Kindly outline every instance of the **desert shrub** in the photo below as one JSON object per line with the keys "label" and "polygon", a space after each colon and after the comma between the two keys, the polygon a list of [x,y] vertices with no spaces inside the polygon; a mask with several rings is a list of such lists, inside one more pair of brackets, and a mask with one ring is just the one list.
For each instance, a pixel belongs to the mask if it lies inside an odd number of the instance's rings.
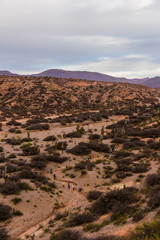
{"label": "desert shrub", "polygon": [[5,195],[8,195],[17,194],[22,190],[31,190],[30,186],[26,183],[22,182],[15,182],[10,181],[6,182],[2,183],[4,184],[0,184],[0,192]]}
{"label": "desert shrub", "polygon": [[144,211],[140,209],[140,210],[134,213],[132,217],[134,222],[137,222],[144,218]]}
{"label": "desert shrub", "polygon": [[123,179],[129,176],[132,176],[130,175],[129,174],[129,173],[121,171],[117,171],[119,172],[115,172],[116,177],[119,179]]}
{"label": "desert shrub", "polygon": [[98,140],[102,137],[98,134],[91,134],[89,137],[90,140]]}
{"label": "desert shrub", "polygon": [[102,195],[102,192],[93,190],[94,191],[89,191],[88,196],[87,194],[87,199],[91,201],[96,200]]}
{"label": "desert shrub", "polygon": [[48,124],[42,124],[38,123],[40,124],[32,124],[25,129],[28,130],[49,130],[50,129],[50,125]]}
{"label": "desert shrub", "polygon": [[89,149],[87,144],[82,142],[80,143],[73,148],[66,151],[69,153],[76,155],[87,155],[91,153],[91,150]]}
{"label": "desert shrub", "polygon": [[19,129],[15,128],[10,128],[8,131],[12,133],[14,133]]}
{"label": "desert shrub", "polygon": [[114,143],[121,144],[125,142],[125,139],[116,137],[117,138],[115,138],[110,142]]}
{"label": "desert shrub", "polygon": [[39,149],[37,146],[27,146],[23,148],[22,149],[23,153],[25,156],[36,155],[38,154],[40,150]]}
{"label": "desert shrub", "polygon": [[87,162],[86,166],[87,168],[87,170],[92,171],[95,166],[95,163],[93,162]]}
{"label": "desert shrub", "polygon": [[46,122],[44,123],[48,122],[48,120],[42,117],[38,117],[37,115],[37,117],[27,120],[26,125],[36,124]]}
{"label": "desert shrub", "polygon": [[19,189],[19,184],[11,181],[7,181],[9,182],[4,182],[4,183],[0,185],[0,192],[5,195],[9,195],[16,194],[19,192],[20,188]]}
{"label": "desert shrub", "polygon": [[72,215],[66,224],[67,227],[72,227],[80,225],[86,223],[91,222],[95,220],[95,216],[91,213],[89,212],[85,212],[81,214],[76,214]]}
{"label": "desert shrub", "polygon": [[81,138],[82,136],[83,135],[78,132],[76,130],[75,132],[71,132],[65,135],[66,137],[71,138]]}
{"label": "desert shrub", "polygon": [[126,151],[116,151],[114,157],[117,158],[121,158],[130,157],[128,156],[132,155],[134,154]]}
{"label": "desert shrub", "polygon": [[21,126],[21,123],[16,121],[17,120],[12,119],[12,120],[6,123],[6,125],[12,126],[11,125],[17,126]]}
{"label": "desert shrub", "polygon": [[160,186],[156,186],[152,188],[149,195],[148,206],[152,208],[152,209],[156,208],[160,206]]}
{"label": "desert shrub", "polygon": [[57,150],[66,150],[67,146],[67,142],[57,142],[57,146],[55,146],[55,149],[57,147]]}
{"label": "desert shrub", "polygon": [[16,158],[16,157],[15,153],[10,153],[8,157],[10,159]]}
{"label": "desert shrub", "polygon": [[19,178],[24,179],[34,179],[36,177],[36,173],[34,172],[30,169],[25,169],[23,170],[18,174]]}
{"label": "desert shrub", "polygon": [[81,233],[77,231],[69,230],[63,230],[63,231],[59,233],[55,236],[55,234],[53,233],[50,238],[50,240],[65,240],[63,239],[68,240],[83,240],[82,237]]}
{"label": "desert shrub", "polygon": [[22,142],[22,139],[16,138],[8,138],[4,140],[9,144],[14,145],[18,145],[22,144],[23,140]]}
{"label": "desert shrub", "polygon": [[29,142],[33,141],[30,137],[26,137],[21,139],[23,140],[21,141],[25,142]]}
{"label": "desert shrub", "polygon": [[21,202],[23,200],[20,198],[16,197],[11,200],[15,205]]}
{"label": "desert shrub", "polygon": [[143,225],[136,227],[135,231],[134,231],[130,234],[129,239],[134,240],[144,239],[148,239],[153,240],[160,239],[160,220],[151,220],[153,221],[143,223]]}
{"label": "desert shrub", "polygon": [[155,138],[160,137],[160,129],[158,128],[151,128],[149,129],[143,129],[141,133],[141,136],[144,138]]}
{"label": "desert shrub", "polygon": [[94,151],[99,152],[109,153],[109,149],[110,150],[108,145],[106,144],[93,142],[89,142],[91,143],[88,143],[88,148],[89,148]]}
{"label": "desert shrub", "polygon": [[148,171],[149,169],[149,168],[148,164],[144,164],[138,163],[139,164],[134,164],[134,168],[133,166],[132,171],[134,173],[143,173]]}
{"label": "desert shrub", "polygon": [[52,135],[50,136],[48,136],[43,139],[43,141],[55,141],[56,139],[56,137]]}
{"label": "desert shrub", "polygon": [[3,163],[7,161],[7,159],[8,158],[4,157],[4,155],[0,155],[0,163]]}
{"label": "desert shrub", "polygon": [[0,221],[3,221],[8,219],[12,217],[12,208],[10,206],[2,204],[1,202],[0,205]]}
{"label": "desert shrub", "polygon": [[151,149],[158,150],[160,150],[160,142],[153,142],[147,145],[147,147]]}
{"label": "desert shrub", "polygon": [[[12,173],[18,171],[18,167],[12,164],[8,163],[6,165],[7,169],[7,173]],[[4,166],[3,170],[5,168]]]}
{"label": "desert shrub", "polygon": [[6,228],[1,228],[0,231],[0,240],[8,240],[10,238],[7,232]]}
{"label": "desert shrub", "polygon": [[86,168],[86,163],[83,161],[80,162],[75,164],[74,168],[76,171],[81,170],[87,169]]}
{"label": "desert shrub", "polygon": [[105,194],[100,197],[93,203],[91,207],[91,211],[96,214],[100,215],[108,213],[112,211],[113,213],[118,212],[121,214],[123,214],[129,211],[130,207],[130,203],[131,204],[137,201],[138,199],[137,194],[136,196],[137,189],[136,189],[132,187],[128,187],[123,189],[117,190],[113,190]]}
{"label": "desert shrub", "polygon": [[123,144],[123,149],[135,148],[136,146],[137,145],[133,142],[131,142],[127,140],[127,142],[126,140]]}
{"label": "desert shrub", "polygon": [[132,167],[128,165],[120,164],[119,164],[115,170],[115,172],[120,172],[118,171],[127,172],[131,172],[132,171]]}
{"label": "desert shrub", "polygon": [[13,216],[23,216],[23,213],[19,210],[15,210],[13,207]]}
{"label": "desert shrub", "polygon": [[132,162],[130,158],[122,158],[124,159],[120,159],[116,160],[116,164],[118,165],[122,165],[120,164],[124,165],[128,165],[132,164]]}
{"label": "desert shrub", "polygon": [[68,157],[60,157],[60,154],[56,153],[52,155],[47,155],[47,160],[53,162],[62,163],[68,160]]}
{"label": "desert shrub", "polygon": [[3,147],[0,147],[0,152],[3,152]]}
{"label": "desert shrub", "polygon": [[46,167],[47,163],[47,156],[45,155],[38,155],[36,156],[35,156],[32,158],[30,166],[33,168],[40,169],[42,169]]}
{"label": "desert shrub", "polygon": [[160,185],[160,175],[158,174],[154,174],[156,173],[152,174],[148,174],[146,177],[146,182],[148,186],[151,186]]}
{"label": "desert shrub", "polygon": [[140,138],[136,137],[131,139],[130,138],[130,142],[132,142],[137,146],[138,146],[142,147],[146,145],[145,142],[140,140]]}

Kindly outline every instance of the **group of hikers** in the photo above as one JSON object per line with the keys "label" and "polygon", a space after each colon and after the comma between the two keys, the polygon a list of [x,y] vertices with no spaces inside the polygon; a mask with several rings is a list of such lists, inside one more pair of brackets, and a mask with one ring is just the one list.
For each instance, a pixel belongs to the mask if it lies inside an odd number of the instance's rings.
{"label": "group of hikers", "polygon": [[[73,183],[72,186],[73,192],[75,189],[75,185]],[[63,182],[63,188],[65,188],[66,184],[66,182]],[[68,189],[70,189],[71,185],[70,187],[70,182],[68,182]]]}
{"label": "group of hikers", "polygon": [[[52,167],[50,170],[50,174],[53,175],[54,180],[56,180],[56,175],[54,174],[53,173]],[[72,186],[73,192],[75,189],[75,185],[73,183]],[[63,182],[63,188],[65,188],[66,184],[67,183]],[[68,182],[68,189],[70,189],[71,185],[70,186],[70,182]]]}

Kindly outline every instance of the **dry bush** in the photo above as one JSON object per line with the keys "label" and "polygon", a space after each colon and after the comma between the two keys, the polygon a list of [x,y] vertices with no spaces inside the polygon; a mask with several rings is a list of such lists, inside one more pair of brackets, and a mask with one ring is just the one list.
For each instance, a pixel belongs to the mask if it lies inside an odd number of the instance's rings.
{"label": "dry bush", "polygon": [[43,141],[55,141],[56,139],[57,138],[53,135],[49,136],[48,136],[43,139]]}
{"label": "dry bush", "polygon": [[3,221],[8,219],[12,217],[12,208],[9,206],[5,205],[1,203],[0,204],[0,221]]}
{"label": "dry bush", "polygon": [[71,132],[65,135],[66,137],[71,138],[81,138],[82,136],[83,135],[78,132],[76,130],[75,132]]}
{"label": "dry bush", "polygon": [[47,155],[47,160],[52,162],[61,163],[62,163],[68,160],[68,157],[60,157],[60,154],[57,153],[52,155]]}
{"label": "dry bush", "polygon": [[116,151],[114,156],[116,159],[121,158],[129,157],[129,156],[133,155],[133,153],[125,151]]}
{"label": "dry bush", "polygon": [[125,142],[125,139],[116,137],[117,138],[115,138],[110,142],[114,143],[121,144]]}
{"label": "dry bush", "polygon": [[67,227],[72,227],[77,226],[82,224],[91,222],[95,220],[95,215],[91,214],[93,213],[87,212],[85,212],[81,214],[76,214],[72,215],[66,224]]}
{"label": "dry bush", "polygon": [[88,196],[87,194],[87,199],[91,201],[96,200],[102,195],[102,192],[93,190],[94,191],[89,191]]}
{"label": "dry bush", "polygon": [[113,190],[105,194],[100,197],[92,204],[91,209],[92,212],[98,215],[106,214],[110,212],[114,212],[112,213],[118,212],[122,214],[126,213],[130,208],[130,205],[135,202],[138,201],[138,197],[136,195],[137,189],[136,189],[132,187],[128,187],[120,190]]}
{"label": "dry bush", "polygon": [[80,232],[71,230],[63,230],[63,231],[59,233],[55,236],[55,234],[53,233],[50,238],[50,240],[83,240],[82,238],[82,234]]}
{"label": "dry bush", "polygon": [[158,174],[154,174],[156,173],[152,174],[148,174],[146,178],[146,182],[148,186],[151,186],[160,185],[160,175]]}
{"label": "dry bush", "polygon": [[94,151],[98,152],[109,153],[110,149],[108,145],[106,144],[94,142],[91,142],[87,144],[88,148]]}
{"label": "dry bush", "polygon": [[87,155],[91,153],[91,151],[88,147],[87,143],[84,143],[82,142],[80,143],[73,148],[68,150],[67,151],[67,152],[75,155]]}
{"label": "dry bush", "polygon": [[17,194],[22,190],[31,190],[31,188],[28,183],[22,182],[17,182],[10,181],[6,182],[2,183],[4,184],[0,184],[0,192],[5,195],[8,195]]}
{"label": "dry bush", "polygon": [[141,136],[144,138],[155,138],[160,137],[160,129],[158,128],[151,128],[149,129],[143,129],[141,133]]}
{"label": "dry bush", "polygon": [[22,147],[23,154],[26,156],[36,155],[39,154],[39,150],[40,151],[38,147],[39,146],[27,146],[23,148]]}
{"label": "dry bush", "polygon": [[0,240],[9,240],[10,238],[7,232],[6,228],[1,228],[0,231]]}
{"label": "dry bush", "polygon": [[27,130],[49,130],[50,129],[50,125],[48,124],[32,124],[25,129]]}
{"label": "dry bush", "polygon": [[148,164],[138,163],[139,164],[134,164],[133,169],[132,167],[132,172],[135,173],[144,173],[148,171],[149,169],[149,168]]}
{"label": "dry bush", "polygon": [[101,137],[101,135],[97,134],[91,134],[89,137],[90,140],[99,140]]}
{"label": "dry bush", "polygon": [[76,171],[81,170],[82,170],[86,169],[86,162],[82,161],[80,162],[75,164],[74,168]]}
{"label": "dry bush", "polygon": [[4,140],[9,144],[14,145],[18,145],[22,144],[23,140],[22,139],[12,138],[8,138]]}
{"label": "dry bush", "polygon": [[33,157],[31,161],[30,166],[33,168],[40,169],[44,169],[46,166],[48,161],[47,160],[47,156],[42,154],[43,155],[38,155]]}

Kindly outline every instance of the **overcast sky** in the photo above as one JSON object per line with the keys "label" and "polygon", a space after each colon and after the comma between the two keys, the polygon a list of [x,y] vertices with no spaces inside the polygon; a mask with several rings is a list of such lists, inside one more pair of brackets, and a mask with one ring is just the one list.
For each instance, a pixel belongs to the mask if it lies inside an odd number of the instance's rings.
{"label": "overcast sky", "polygon": [[0,0],[0,70],[8,70],[18,73],[29,73],[38,72],[49,69],[83,70],[100,72],[115,76],[132,78],[137,77],[160,76],[160,0]]}

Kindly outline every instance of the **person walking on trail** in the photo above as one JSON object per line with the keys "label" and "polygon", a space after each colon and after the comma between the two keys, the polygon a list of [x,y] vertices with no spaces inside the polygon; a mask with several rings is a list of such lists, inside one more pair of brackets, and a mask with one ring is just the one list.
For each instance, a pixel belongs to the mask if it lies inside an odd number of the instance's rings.
{"label": "person walking on trail", "polygon": [[50,174],[52,174],[52,167],[50,170]]}
{"label": "person walking on trail", "polygon": [[70,190],[70,182],[68,182],[68,187]]}
{"label": "person walking on trail", "polygon": [[75,189],[75,185],[73,183],[73,192]]}
{"label": "person walking on trail", "polygon": [[63,182],[63,188],[65,188],[65,182]]}
{"label": "person walking on trail", "polygon": [[54,176],[54,181],[56,179],[56,175],[54,173],[53,178]]}

